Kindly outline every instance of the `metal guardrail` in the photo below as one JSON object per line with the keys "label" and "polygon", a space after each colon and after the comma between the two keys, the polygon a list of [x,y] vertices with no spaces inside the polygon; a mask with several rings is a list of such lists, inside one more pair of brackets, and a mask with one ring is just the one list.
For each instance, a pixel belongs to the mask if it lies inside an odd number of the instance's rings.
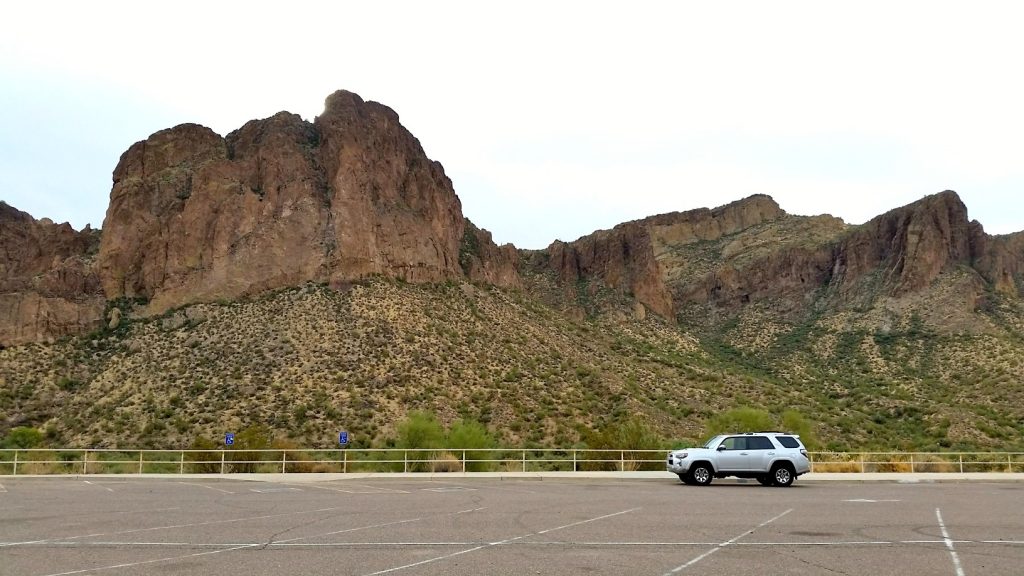
{"label": "metal guardrail", "polygon": [[[178,474],[193,473],[223,474],[238,473],[332,472],[337,473],[364,472],[571,471],[596,470],[620,471],[664,470],[666,450],[588,449],[442,449],[225,449],[203,450],[35,449],[0,449],[0,475],[148,473]],[[1024,472],[1024,452],[811,452],[811,472],[960,472]]]}

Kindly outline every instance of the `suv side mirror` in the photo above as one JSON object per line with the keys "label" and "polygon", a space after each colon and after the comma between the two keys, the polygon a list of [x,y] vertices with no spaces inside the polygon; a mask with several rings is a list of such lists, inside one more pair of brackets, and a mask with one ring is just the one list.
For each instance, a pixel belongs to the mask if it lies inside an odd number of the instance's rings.
{"label": "suv side mirror", "polygon": [[717,447],[717,451],[722,451],[726,450],[726,447],[723,442],[723,444],[721,444]]}

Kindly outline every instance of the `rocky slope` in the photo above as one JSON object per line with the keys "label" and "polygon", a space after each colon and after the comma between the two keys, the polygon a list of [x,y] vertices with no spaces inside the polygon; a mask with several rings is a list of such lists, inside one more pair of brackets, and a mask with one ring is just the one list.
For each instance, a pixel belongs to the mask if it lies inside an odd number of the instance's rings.
{"label": "rocky slope", "polygon": [[433,409],[449,420],[466,415],[495,425],[507,442],[570,443],[627,414],[640,415],[667,437],[697,438],[705,421],[719,409],[751,404],[777,411],[796,406],[815,419],[825,440],[875,446],[1001,446],[1024,433],[1020,379],[1024,374],[1024,233],[989,237],[953,191],[941,192],[853,227],[832,216],[791,216],[768,196],[756,195],[721,207],[652,216],[532,252],[496,245],[489,233],[465,219],[451,182],[389,108],[344,91],[328,96],[324,112],[311,123],[285,112],[247,124],[224,137],[192,123],[155,133],[121,155],[102,233],[35,219],[0,202],[0,432],[17,425],[46,426],[66,442],[129,444],[172,427],[164,440],[179,444],[195,434],[261,421],[304,442],[316,443],[323,427],[352,426],[366,441],[386,442],[395,422],[411,408]]}
{"label": "rocky slope", "polygon": [[0,201],[0,345],[39,341],[66,335],[83,333],[98,326],[106,302],[93,264],[99,241],[99,232],[89,229],[77,232],[67,224],[57,225],[46,219],[38,221]]}
{"label": "rocky slope", "polygon": [[[954,192],[946,191],[891,211],[857,227],[828,216],[806,217],[788,215],[768,196],[756,196],[714,209],[662,215],[620,225],[609,231],[599,231],[568,244],[557,242],[548,247],[545,260],[564,286],[574,288],[582,278],[633,296],[661,316],[672,319],[680,311],[690,321],[698,309],[703,317],[735,313],[740,307],[759,302],[771,302],[779,311],[801,314],[822,306],[833,309],[872,306],[882,298],[897,298],[921,292],[942,275],[961,268],[971,271],[970,293],[978,302],[991,290],[1017,297],[1024,282],[1024,242],[1022,234],[994,237],[985,234],[980,224],[968,220],[966,207]],[[973,307],[975,302],[967,299],[965,306]]]}
{"label": "rocky slope", "polygon": [[[339,284],[378,274],[414,282],[436,282],[463,277],[458,255],[465,227],[461,206],[441,165],[428,159],[417,140],[400,125],[398,115],[384,105],[363,101],[356,94],[340,91],[327,98],[324,112],[311,124],[288,112],[251,122],[224,138],[199,125],[184,125],[155,134],[127,150],[117,166],[99,254],[99,269],[107,298],[141,297],[149,300],[148,312],[159,312],[188,302],[227,299],[309,281]],[[506,280],[503,275],[486,275],[481,277],[496,283]]]}

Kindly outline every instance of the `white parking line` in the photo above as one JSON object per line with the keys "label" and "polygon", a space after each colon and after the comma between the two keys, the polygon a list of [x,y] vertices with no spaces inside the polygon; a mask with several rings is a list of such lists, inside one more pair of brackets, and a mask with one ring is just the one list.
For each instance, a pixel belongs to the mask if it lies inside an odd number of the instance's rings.
{"label": "white parking line", "polygon": [[92,482],[87,480],[82,482],[84,482],[84,483],[102,488],[110,492],[114,492],[114,490],[108,487],[99,485],[100,484],[95,484]]}
{"label": "white parking line", "polygon": [[250,489],[251,492],[258,493],[271,493],[294,492],[299,491],[300,493],[303,489],[293,487],[286,487],[282,488],[276,488],[254,489]]}
{"label": "white parking line", "polygon": [[[403,490],[385,488],[381,488],[365,485],[348,484],[357,488],[364,488],[364,490],[349,490],[313,484],[304,484],[300,486],[319,489],[350,494],[395,494],[393,493],[409,494],[409,491]],[[298,485],[296,484],[287,484],[290,485]]]}
{"label": "white parking line", "polygon": [[735,537],[719,544],[714,548],[687,562],[667,572],[662,576],[669,576],[677,573],[699,562],[718,551],[728,546],[733,544],[738,540],[779,519],[793,511],[793,509],[789,509],[782,513]]}
{"label": "white parking line", "polygon": [[306,511],[289,512],[231,519],[161,526],[104,533],[96,533],[30,541],[0,543],[0,547],[47,543],[95,537],[138,533],[151,531],[184,528],[225,524],[291,516],[324,512],[331,512],[344,509],[343,505]]}
{"label": "white parking line", "polygon": [[197,486],[229,494],[234,494],[235,492],[230,491],[202,484],[197,483],[183,482],[178,482],[178,484]]}
{"label": "white parking line", "polygon": [[451,558],[489,547],[498,546],[540,534],[547,533],[604,519],[632,512],[640,508],[634,508],[593,518],[568,524],[562,526],[511,538],[506,540],[484,544],[468,549],[441,556],[436,557],[405,565],[391,568],[367,574],[366,576],[376,576],[419,566],[426,564]]}
{"label": "white parking line", "polygon": [[[548,541],[511,541],[500,543],[476,541],[365,541],[339,542],[296,542],[300,540],[326,535],[320,534],[315,536],[271,542],[222,542],[216,543],[202,542],[96,541],[87,542],[51,541],[36,543],[0,543],[0,545],[17,545],[25,547],[105,548],[115,546],[125,548],[163,547],[206,548],[244,547],[321,548],[373,547],[387,548],[450,546],[468,547],[484,545],[495,545],[526,547],[588,547],[592,548],[647,547],[715,547],[721,543],[706,541],[673,542],[665,541],[576,541],[570,540]],[[733,542],[730,547],[848,547],[936,545],[944,545],[946,540],[904,540],[880,541],[849,541],[817,542],[807,541]],[[972,544],[997,545],[1015,547],[1024,545],[1024,541],[1006,540],[950,540],[955,545]],[[354,528],[331,533],[349,532],[415,521],[420,519],[409,520]]]}
{"label": "white parking line", "polygon": [[[295,538],[274,541],[269,545],[286,544],[293,543],[302,540],[327,536],[375,528],[391,526],[419,521],[425,519],[422,517],[402,520],[359,527],[344,529],[330,532]],[[465,510],[452,513],[448,513],[432,516],[434,518],[439,518],[447,516],[453,516],[483,510],[486,508],[477,508],[475,509]]]}
{"label": "white parking line", "polygon": [[965,576],[959,557],[955,550],[953,540],[950,538],[949,533],[945,525],[939,508],[936,508],[936,515],[942,534],[945,544],[951,555],[955,571],[958,576]]}
{"label": "white parking line", "polygon": [[75,574],[94,572],[131,567],[196,557],[210,555],[253,547],[253,545],[247,545],[211,551],[194,553],[185,555],[128,563],[83,569],[65,572],[49,574],[44,576],[67,576]]}

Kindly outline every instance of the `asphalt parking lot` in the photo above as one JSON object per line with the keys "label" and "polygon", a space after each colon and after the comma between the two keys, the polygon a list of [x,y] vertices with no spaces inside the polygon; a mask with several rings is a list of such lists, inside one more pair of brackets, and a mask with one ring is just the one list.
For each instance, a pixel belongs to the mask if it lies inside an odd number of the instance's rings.
{"label": "asphalt parking lot", "polygon": [[1024,484],[987,482],[915,483],[797,482],[791,489],[766,488],[753,483],[718,481],[710,487],[685,487],[669,475],[663,480],[457,478],[453,479],[369,479],[292,483],[286,481],[252,482],[228,478],[193,479],[107,478],[0,478],[0,576],[51,576],[76,574],[345,575],[410,574],[642,574],[763,575],[767,574],[966,575],[1024,573]]}

